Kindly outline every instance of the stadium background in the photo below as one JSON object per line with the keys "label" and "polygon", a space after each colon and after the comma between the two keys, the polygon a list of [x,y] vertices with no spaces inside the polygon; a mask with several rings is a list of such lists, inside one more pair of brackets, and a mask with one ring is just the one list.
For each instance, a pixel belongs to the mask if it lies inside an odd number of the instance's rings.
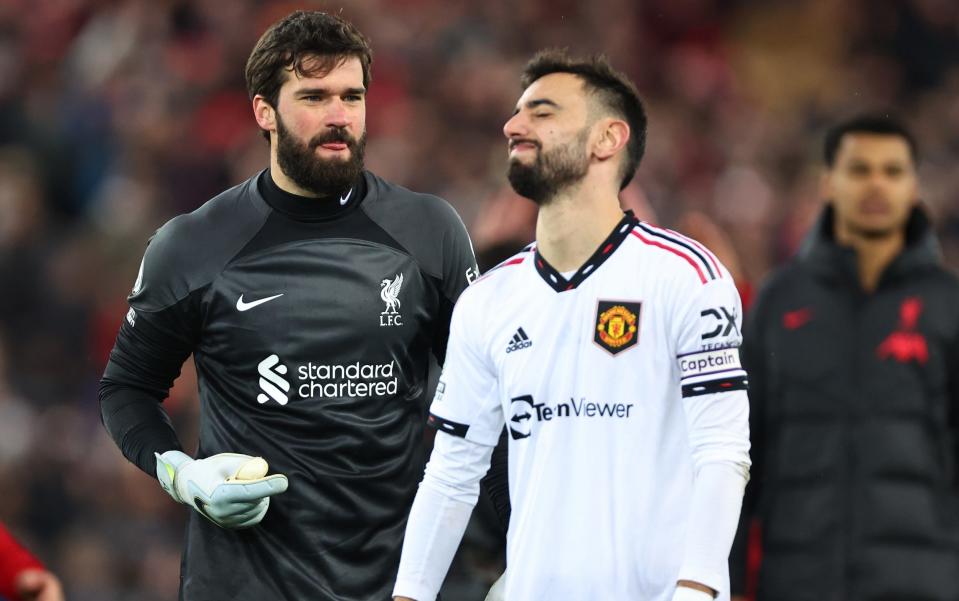
{"label": "stadium background", "polygon": [[[504,185],[505,145],[500,131],[519,94],[518,71],[533,51],[557,44],[582,52],[604,52],[636,81],[650,113],[649,147],[636,181],[623,197],[644,216],[707,241],[730,265],[747,297],[768,270],[790,255],[820,205],[817,188],[822,132],[832,121],[865,110],[894,111],[914,128],[921,144],[924,199],[934,215],[950,265],[959,260],[959,2],[949,0],[590,0],[487,0],[362,0],[354,2],[259,2],[251,0],[0,0],[0,518],[61,576],[72,601],[175,599],[184,511],[122,457],[100,425],[96,389],[147,240],[158,225],[256,172],[267,163],[267,148],[255,127],[243,82],[243,63],[266,25],[298,7],[340,11],[371,38],[376,57],[368,105],[368,166],[383,177],[448,198],[463,214],[484,267],[532,238],[534,208]],[[446,590],[451,601],[478,599],[498,568],[495,539],[475,523]],[[187,366],[167,405],[188,448],[195,444],[196,393],[192,366]]]}

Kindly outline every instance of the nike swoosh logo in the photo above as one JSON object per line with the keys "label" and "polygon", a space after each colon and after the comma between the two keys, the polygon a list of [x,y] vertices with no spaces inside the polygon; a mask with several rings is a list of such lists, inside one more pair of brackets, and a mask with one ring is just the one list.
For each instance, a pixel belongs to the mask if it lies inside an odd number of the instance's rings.
{"label": "nike swoosh logo", "polygon": [[800,309],[788,312],[783,315],[783,324],[786,329],[791,330],[799,329],[809,322],[813,317],[813,311],[808,306]]}
{"label": "nike swoosh logo", "polygon": [[341,206],[344,206],[349,200],[352,194],[352,188],[351,188],[348,193],[344,196],[340,198],[340,202]]}
{"label": "nike swoosh logo", "polygon": [[284,295],[282,293],[276,295],[257,300],[246,304],[243,299],[243,295],[241,295],[237,302],[236,307],[238,311],[243,312],[263,304],[280,297]]}

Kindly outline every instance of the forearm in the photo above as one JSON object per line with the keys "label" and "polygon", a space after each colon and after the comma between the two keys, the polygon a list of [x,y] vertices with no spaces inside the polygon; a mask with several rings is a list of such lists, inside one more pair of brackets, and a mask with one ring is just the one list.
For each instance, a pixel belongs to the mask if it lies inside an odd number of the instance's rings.
{"label": "forearm", "polygon": [[415,498],[407,526],[396,584],[393,593],[395,597],[414,599],[418,601],[433,601],[437,595],[461,540],[478,496],[479,482],[488,468],[492,449],[466,440],[439,433],[422,482]]}
{"label": "forearm", "polygon": [[410,513],[398,575],[393,594],[421,601],[431,601],[435,599],[466,529],[474,504],[455,500],[432,488],[424,481],[419,490]]}
{"label": "forearm", "polygon": [[725,588],[728,557],[738,524],[743,492],[748,478],[748,469],[747,465],[728,462],[705,463],[697,470],[692,495],[686,540],[686,550],[679,576],[679,580],[686,580],[707,586],[717,592]]}
{"label": "forearm", "polygon": [[125,457],[153,478],[156,474],[156,464],[155,453],[162,453],[171,450],[181,450],[181,446],[168,415],[155,395],[137,388],[118,383],[106,377],[101,381],[99,390],[101,414],[103,424]]}
{"label": "forearm", "polygon": [[730,553],[729,562],[730,584],[730,592],[733,596],[746,594],[747,586],[747,575],[749,559],[749,550],[753,523],[754,501],[750,503],[750,497],[754,497],[755,476],[753,476],[745,494],[739,522]]}
{"label": "forearm", "polygon": [[126,458],[153,477],[156,473],[155,453],[182,449],[169,418],[162,405],[179,373],[184,362],[193,350],[192,327],[185,322],[197,312],[187,300],[161,311],[140,311],[134,324],[125,320],[122,324],[99,386],[99,394],[102,422]]}
{"label": "forearm", "polygon": [[689,444],[693,469],[693,478],[685,542],[685,552],[678,578],[705,585],[717,592],[725,592],[729,586],[728,571],[729,554],[738,524],[744,490],[749,477],[750,460],[749,451],[749,407],[746,390],[739,389],[727,392],[690,394],[684,399]]}

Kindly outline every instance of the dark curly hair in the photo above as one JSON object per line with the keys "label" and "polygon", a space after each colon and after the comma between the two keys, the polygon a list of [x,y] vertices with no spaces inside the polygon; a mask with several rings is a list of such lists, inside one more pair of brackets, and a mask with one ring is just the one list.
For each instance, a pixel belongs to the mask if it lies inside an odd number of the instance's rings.
{"label": "dark curly hair", "polygon": [[[367,38],[350,23],[337,16],[318,11],[295,11],[266,30],[255,46],[246,64],[245,73],[248,93],[251,100],[257,95],[262,96],[276,109],[280,88],[286,80],[287,72],[293,71],[299,76],[323,76],[351,57],[359,58],[362,66],[364,87],[368,87],[371,79],[372,52]],[[268,140],[270,134],[263,132]]]}

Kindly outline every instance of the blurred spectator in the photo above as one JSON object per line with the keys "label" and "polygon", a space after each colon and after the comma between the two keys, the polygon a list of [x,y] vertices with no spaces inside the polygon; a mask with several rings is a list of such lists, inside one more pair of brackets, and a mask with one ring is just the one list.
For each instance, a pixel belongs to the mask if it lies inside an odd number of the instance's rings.
{"label": "blurred spectator", "polygon": [[0,598],[9,599],[13,601],[63,601],[64,597],[61,583],[58,578],[49,571],[11,536],[0,523]]}
{"label": "blurred spectator", "polygon": [[768,279],[744,327],[743,362],[750,375],[750,421],[753,467],[730,567],[734,594],[745,595],[746,540],[754,517],[761,528],[762,557],[755,600],[842,599],[848,601],[903,599],[953,600],[959,596],[959,552],[954,543],[959,537],[954,429],[959,408],[956,353],[959,348],[959,278],[942,267],[937,240],[918,195],[917,150],[909,131],[888,117],[868,117],[842,122],[826,136],[823,194],[828,201],[798,255]]}

